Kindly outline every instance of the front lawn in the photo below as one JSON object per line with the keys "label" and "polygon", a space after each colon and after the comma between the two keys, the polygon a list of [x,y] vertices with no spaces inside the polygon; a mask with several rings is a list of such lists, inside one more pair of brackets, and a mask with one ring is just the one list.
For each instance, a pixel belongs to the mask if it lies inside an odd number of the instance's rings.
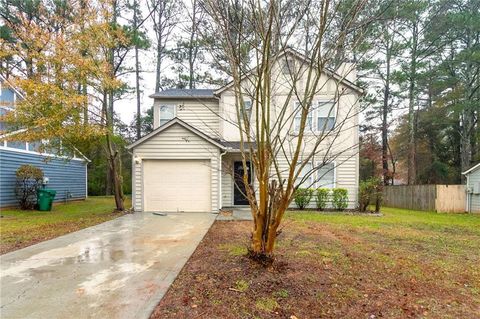
{"label": "front lawn", "polygon": [[[24,211],[17,209],[2,209],[0,221],[0,254],[1,254],[21,248],[71,232],[101,223],[112,219],[122,215],[123,213],[114,212],[114,201],[113,197],[90,197],[83,201],[77,201],[64,204],[55,204],[50,212],[30,211]],[[130,207],[130,200],[128,199],[125,207]]]}
{"label": "front lawn", "polygon": [[313,212],[293,212],[288,214],[276,248],[277,260],[274,268],[266,270],[251,262],[245,256],[251,222],[216,222],[213,226],[156,309],[151,318],[399,318],[476,318],[480,312],[480,216],[430,213],[384,208],[382,217],[335,214],[325,215]]}

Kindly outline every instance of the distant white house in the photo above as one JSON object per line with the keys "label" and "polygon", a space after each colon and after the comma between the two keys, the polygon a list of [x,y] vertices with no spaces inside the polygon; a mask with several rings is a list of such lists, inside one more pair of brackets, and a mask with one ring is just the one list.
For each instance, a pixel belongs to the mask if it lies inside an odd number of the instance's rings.
{"label": "distant white house", "polygon": [[[150,95],[154,100],[154,131],[128,146],[132,151],[132,200],[135,211],[196,212],[217,212],[222,208],[248,205],[244,192],[243,172],[240,149],[240,133],[237,125],[236,98],[232,85],[227,85],[219,89],[170,89]],[[358,100],[363,91],[356,85],[354,73],[340,74],[326,69],[322,74],[314,100],[315,105],[307,121],[308,131],[305,140],[305,152],[311,149],[324,129],[334,130],[342,125],[338,138],[322,141],[322,152],[330,151],[338,154],[334,160],[324,164],[320,155],[307,165],[306,172],[318,168],[313,174],[301,176],[311,187],[347,188],[350,208],[356,207],[359,175],[359,159]],[[294,51],[289,51],[284,58],[278,60],[273,77],[279,81],[289,81],[292,77],[287,73],[291,65],[306,65],[304,57]],[[298,101],[292,100],[288,118],[291,123],[281,134],[286,141],[294,140],[298,121]],[[288,177],[289,160],[294,148],[286,144],[283,154],[278,154],[283,179]],[[285,85],[275,92],[273,105],[282,105],[286,101],[289,89]],[[251,167],[248,176],[251,183],[256,186],[255,173]],[[252,101],[244,101],[246,107],[252,107]],[[255,110],[249,115],[254,124]],[[339,89],[343,94],[338,96]],[[281,64],[287,62],[287,67]]]}
{"label": "distant white house", "polygon": [[468,170],[462,173],[462,174],[466,176],[466,189],[467,193],[466,206],[466,210],[471,213],[480,213],[480,162]]}

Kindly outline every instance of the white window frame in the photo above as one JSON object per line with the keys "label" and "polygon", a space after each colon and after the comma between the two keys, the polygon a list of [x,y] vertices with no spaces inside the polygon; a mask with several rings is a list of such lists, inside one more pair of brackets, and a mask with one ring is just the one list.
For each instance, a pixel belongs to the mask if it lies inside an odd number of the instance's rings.
{"label": "white window frame", "polygon": [[[300,126],[297,127],[297,119],[301,120],[301,118],[303,110],[301,106],[299,101],[295,101],[297,102],[294,102],[294,112],[295,112],[293,120],[293,131],[298,134]],[[315,123],[314,122],[315,117],[314,114],[314,109],[311,108],[309,111],[309,114],[307,114],[307,118],[306,123],[305,132],[314,132]],[[308,127],[308,118],[310,118],[310,127]]]}
{"label": "white window frame", "polygon": [[[333,180],[332,187],[326,187],[325,185],[321,185],[320,183],[319,168],[317,168],[315,173],[316,177],[315,182],[315,188],[323,188],[332,189],[337,187],[337,165],[335,161],[327,163],[328,164],[333,164]],[[321,161],[318,162],[316,162],[316,167],[318,167],[324,163]]]}
{"label": "white window frame", "polygon": [[158,113],[158,121],[159,127],[163,125],[172,119],[168,119],[168,121],[162,124],[161,111],[162,111],[161,108],[164,107],[173,107],[173,118],[177,117],[177,105],[173,104],[162,104],[159,106]]}
{"label": "white window frame", "polygon": [[[310,171],[311,172],[310,176],[300,185],[297,183],[299,178],[300,180],[304,179],[305,175],[298,175],[295,181],[295,185],[293,186],[301,186],[298,188],[311,188],[315,186],[316,186],[315,176],[315,172],[312,172],[312,171],[314,167],[312,162],[308,162],[303,168],[302,171],[308,165],[310,165],[310,169],[307,171],[307,175]],[[300,164],[302,163],[301,161]]]}
{"label": "white window frame", "polygon": [[[321,99],[317,101],[316,115],[315,117],[316,121],[315,126],[316,124],[316,131],[319,132],[328,132],[334,129],[335,127],[336,121],[337,103],[333,100]],[[327,125],[328,123],[328,119],[333,118],[333,126],[330,128],[328,128],[328,124],[325,128],[326,129],[320,128],[318,126],[318,119],[320,118],[319,114],[319,110],[321,106],[320,103],[324,103],[333,104],[333,107],[330,109],[329,107],[329,112],[328,117],[324,117],[322,116],[321,118],[327,119]]]}
{"label": "white window frame", "polygon": [[[336,124],[337,114],[337,106],[338,104],[331,100],[321,99],[311,103],[317,107],[311,107],[308,117],[311,117],[311,124],[310,129],[307,125],[304,132],[307,134],[312,132],[317,133],[328,132],[334,129]],[[332,103],[333,105],[332,111],[330,112],[330,116],[326,118],[333,118],[333,126],[331,129],[325,128],[325,130],[319,129],[318,124],[320,103]],[[297,127],[297,119],[301,119],[302,110],[300,106],[300,102],[296,100],[293,104],[293,110],[294,114],[293,119],[293,133],[299,133],[299,127]]]}

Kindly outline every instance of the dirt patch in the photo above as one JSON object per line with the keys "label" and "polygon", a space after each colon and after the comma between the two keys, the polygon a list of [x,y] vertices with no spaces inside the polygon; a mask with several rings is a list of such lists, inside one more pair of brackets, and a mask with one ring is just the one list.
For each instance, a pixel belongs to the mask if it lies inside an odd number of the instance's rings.
{"label": "dirt patch", "polygon": [[476,257],[467,265],[458,265],[464,271],[448,272],[436,260],[426,260],[416,251],[407,251],[401,242],[394,245],[388,240],[395,240],[380,232],[354,231],[316,222],[306,223],[288,221],[279,239],[274,267],[265,269],[245,257],[252,222],[216,222],[212,227],[154,312],[151,318],[421,318],[475,318],[480,310],[480,285],[474,265]]}

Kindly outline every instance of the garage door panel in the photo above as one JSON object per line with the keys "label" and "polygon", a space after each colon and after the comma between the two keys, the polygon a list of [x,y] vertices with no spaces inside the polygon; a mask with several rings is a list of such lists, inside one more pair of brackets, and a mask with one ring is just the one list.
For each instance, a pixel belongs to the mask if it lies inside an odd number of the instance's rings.
{"label": "garage door panel", "polygon": [[143,164],[144,198],[145,211],[181,211],[190,212],[211,211],[211,194],[210,190],[211,180],[211,169],[209,160],[145,160]]}

